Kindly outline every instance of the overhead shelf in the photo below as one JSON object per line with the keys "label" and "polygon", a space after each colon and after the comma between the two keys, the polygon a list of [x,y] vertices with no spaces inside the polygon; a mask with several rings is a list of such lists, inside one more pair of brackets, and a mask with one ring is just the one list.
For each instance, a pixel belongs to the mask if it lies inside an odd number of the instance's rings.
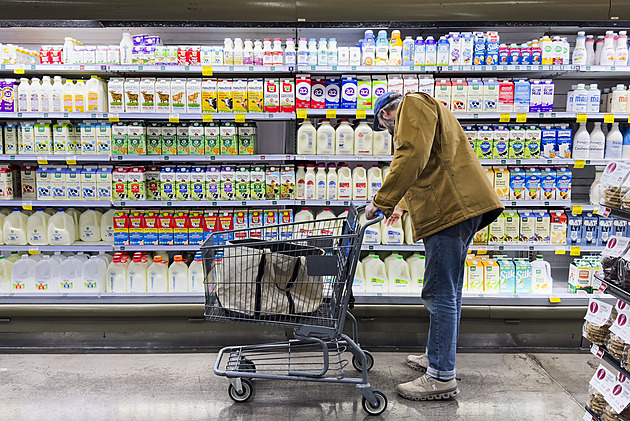
{"label": "overhead shelf", "polygon": [[35,162],[48,162],[72,164],[82,162],[110,162],[110,155],[8,155],[0,154],[0,161]]}
{"label": "overhead shelf", "polygon": [[111,207],[112,203],[109,201],[96,201],[74,200],[25,200],[18,199],[14,200],[0,200],[0,206],[7,207],[13,206],[18,207],[30,207],[34,208],[45,207],[80,207],[84,208],[99,207]]}
{"label": "overhead shelf", "polygon": [[44,245],[40,246],[26,245],[0,245],[0,251],[17,252],[28,252],[32,254],[36,254],[39,252],[81,252],[79,251],[88,252],[96,252],[100,251],[111,252],[113,249],[113,244],[102,242],[76,242],[71,245]]}
{"label": "overhead shelf", "polygon": [[262,161],[269,162],[275,162],[292,160],[292,155],[280,154],[264,154],[260,155],[112,155],[111,160],[114,161],[137,162],[165,162],[163,161],[192,163],[203,162],[224,162],[247,163],[258,162]]}
{"label": "overhead shelf", "polygon": [[291,206],[295,204],[295,200],[256,200],[240,201],[236,200],[230,201],[158,201],[130,201],[115,201],[113,206],[124,207],[203,207],[230,206],[234,207],[243,206]]}
{"label": "overhead shelf", "polygon": [[[583,253],[600,252],[604,250],[605,246],[580,246],[558,245],[545,245],[533,243],[527,244],[499,244],[477,245],[472,245],[468,248],[472,251],[526,251],[555,252],[562,251],[562,254],[573,253]],[[426,247],[422,244],[406,245],[377,245],[363,244],[362,250],[367,251],[409,251],[413,252],[424,251]]]}
{"label": "overhead shelf", "polygon": [[121,119],[128,120],[164,120],[174,122],[181,120],[193,120],[204,121],[204,115],[207,119],[214,120],[236,120],[237,118],[243,118],[250,121],[289,120],[295,120],[295,113],[208,113],[204,114],[198,113],[94,113],[86,113],[44,112],[0,112],[0,119],[108,119],[111,121],[117,121]]}

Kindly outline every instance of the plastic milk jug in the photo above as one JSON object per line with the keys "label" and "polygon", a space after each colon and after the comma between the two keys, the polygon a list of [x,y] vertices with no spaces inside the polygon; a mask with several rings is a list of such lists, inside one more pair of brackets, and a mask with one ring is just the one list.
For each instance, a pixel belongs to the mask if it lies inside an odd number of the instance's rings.
{"label": "plastic milk jug", "polygon": [[366,285],[366,292],[388,292],[388,282],[384,263],[377,254],[370,253],[362,262],[364,266],[364,273]]}
{"label": "plastic milk jug", "polygon": [[311,155],[316,154],[316,145],[317,131],[309,119],[304,121],[298,130],[297,139],[297,153],[300,155]]}
{"label": "plastic milk jug", "polygon": [[394,261],[400,256],[399,252],[395,251],[393,252],[383,260],[385,264],[386,271],[388,271],[389,267],[389,264]]}
{"label": "plastic milk jug", "polygon": [[168,292],[173,292],[177,293],[182,292],[188,292],[188,268],[181,255],[176,255],[174,258],[174,262],[170,265],[168,273]]}
{"label": "plastic milk jug", "polygon": [[147,292],[147,276],[146,267],[142,263],[142,253],[135,253],[132,262],[128,264],[127,271],[127,283],[126,288],[128,293],[142,293]]}
{"label": "plastic milk jug", "polygon": [[104,261],[96,256],[92,256],[82,264],[82,285],[81,292],[87,292],[91,293],[94,292],[98,293],[105,292],[106,277],[107,267]]}
{"label": "plastic milk jug", "polygon": [[27,216],[18,209],[14,209],[14,211],[5,218],[2,231],[3,232],[4,244],[9,245],[27,245]]}
{"label": "plastic milk jug", "polygon": [[320,200],[326,200],[327,191],[327,176],[325,166],[325,164],[319,164],[318,169],[316,173],[315,184],[315,199]]}
{"label": "plastic milk jug", "polygon": [[6,216],[4,213],[0,213],[0,244],[4,244],[3,231],[3,227]]}
{"label": "plastic milk jug", "polygon": [[328,170],[326,184],[327,182],[326,191],[326,200],[337,200],[338,196],[338,178],[336,170],[336,164],[330,164]]}
{"label": "plastic milk jug", "polygon": [[329,209],[331,208],[324,208],[323,210],[318,213],[317,214],[315,220],[323,220],[334,219],[338,217]]}
{"label": "plastic milk jug", "polygon": [[189,292],[198,292],[196,293],[204,292],[204,272],[202,260],[202,252],[197,252],[194,257],[193,261],[190,265],[188,269],[188,288]]}
{"label": "plastic milk jug", "polygon": [[383,182],[382,173],[381,169],[375,163],[368,172],[368,195],[367,200],[372,200],[378,191],[381,187]]}
{"label": "plastic milk jug", "polygon": [[80,240],[87,242],[96,242],[101,241],[101,229],[100,225],[102,217],[100,213],[92,209],[88,209],[80,215],[79,220],[79,224]]}
{"label": "plastic milk jug", "polygon": [[552,284],[553,280],[551,274],[551,268],[549,263],[544,260],[542,255],[537,255],[537,259],[531,263],[532,275],[532,293],[552,293]]}
{"label": "plastic milk jug", "polygon": [[411,277],[408,264],[403,258],[402,256],[399,256],[390,263],[387,269],[387,276],[389,280],[389,292],[408,293],[412,293],[412,286]]}
{"label": "plastic milk jug", "polygon": [[[362,293],[366,292],[365,278],[364,274],[363,265],[361,262],[358,262],[355,273],[354,280],[352,285],[352,289],[353,293],[357,294],[358,293]],[[1,291],[1,286],[0,289]]]}
{"label": "plastic milk jug", "polygon": [[354,148],[354,131],[347,120],[342,120],[340,125],[336,128],[336,150],[338,155],[351,155],[355,153]]}
{"label": "plastic milk jug", "polygon": [[298,212],[297,212],[294,218],[294,222],[300,222],[313,221],[315,218],[313,214],[308,208],[304,207]]}
{"label": "plastic milk jug", "polygon": [[104,251],[99,251],[97,255],[96,256],[101,259],[108,265],[113,261],[113,260],[112,256],[111,256]]}
{"label": "plastic milk jug", "polygon": [[388,131],[385,130],[381,131],[373,131],[373,155],[392,155],[392,143],[391,136]]}
{"label": "plastic milk jug", "polygon": [[29,255],[24,255],[13,264],[11,274],[11,293],[31,292],[31,293],[36,291],[35,286],[35,268],[34,261],[27,256]]}
{"label": "plastic milk jug", "polygon": [[0,294],[6,294],[11,293],[11,275],[13,263],[5,258],[4,256],[0,256]]}
{"label": "plastic milk jug", "polygon": [[362,120],[354,131],[354,153],[358,155],[372,155],[373,151],[373,131],[366,121]]}
{"label": "plastic milk jug", "polygon": [[[381,244],[381,224],[377,223],[366,228],[364,236],[363,244]],[[365,211],[361,211],[359,214],[359,220],[361,225],[364,226],[369,222],[365,216]]]}
{"label": "plastic milk jug", "polygon": [[360,164],[354,169],[352,178],[353,192],[353,199],[361,201],[367,201],[367,174],[365,168]]}
{"label": "plastic milk jug", "polygon": [[316,192],[316,175],[314,167],[312,164],[307,165],[307,170],[305,176],[305,199],[310,200],[314,200]]}
{"label": "plastic milk jug", "polygon": [[147,292],[152,293],[164,293],[168,292],[168,260],[164,260],[162,256],[155,256],[153,259],[153,263],[148,267],[147,274]]}
{"label": "plastic milk jug", "polygon": [[411,293],[420,293],[422,290],[424,281],[425,265],[425,257],[419,253],[414,253],[413,255],[409,256],[406,260],[409,266],[412,283]]}
{"label": "plastic milk jug", "polygon": [[110,209],[102,215],[101,220],[101,234],[100,232],[101,241],[113,243],[114,233],[114,229],[113,218],[115,213],[115,209]]}
{"label": "plastic milk jug", "polygon": [[41,209],[37,209],[35,213],[28,217],[27,224],[27,240],[30,245],[49,245],[47,232],[48,223],[50,216]]}
{"label": "plastic milk jug", "polygon": [[48,224],[48,240],[51,245],[70,245],[74,243],[76,230],[74,221],[72,216],[64,211],[63,209],[59,209],[57,213],[50,217]]}
{"label": "plastic milk jug", "polygon": [[[80,292],[82,279],[81,262],[73,256],[71,256],[61,262],[59,266],[59,284],[58,291],[64,293],[73,293]],[[124,272],[123,274],[123,280],[124,278]]]}
{"label": "plastic milk jug", "polygon": [[39,292],[58,292],[59,263],[55,260],[51,259],[49,255],[44,255],[40,261],[35,264],[35,289]]}
{"label": "plastic milk jug", "polygon": [[405,244],[410,245],[414,244],[413,239],[413,232],[412,221],[410,216],[408,212],[406,213],[405,213],[403,217],[404,221],[405,243]]}
{"label": "plastic milk jug", "polygon": [[296,199],[305,199],[305,174],[304,165],[298,165],[298,169],[297,169],[295,177],[296,187]]}
{"label": "plastic milk jug", "polygon": [[327,119],[324,119],[317,130],[317,154],[324,155],[335,155],[335,130]]}
{"label": "plastic milk jug", "polygon": [[402,218],[399,219],[392,225],[388,227],[385,224],[385,220],[381,221],[382,240],[382,244],[389,245],[402,245],[404,242],[404,231],[402,223]]}
{"label": "plastic milk jug", "polygon": [[349,169],[347,164],[342,164],[341,168],[338,171],[338,200],[348,200],[352,199],[353,191],[353,182],[352,171]]}
{"label": "plastic milk jug", "polygon": [[72,217],[73,221],[74,221],[75,235],[75,241],[77,241],[80,239],[79,224],[79,218],[80,214],[76,209],[72,208],[68,208],[65,212]]}

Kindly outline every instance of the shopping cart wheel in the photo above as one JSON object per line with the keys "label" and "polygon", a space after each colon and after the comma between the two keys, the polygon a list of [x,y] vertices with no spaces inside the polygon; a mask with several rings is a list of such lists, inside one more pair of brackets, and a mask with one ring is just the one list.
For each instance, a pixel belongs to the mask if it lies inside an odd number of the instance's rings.
{"label": "shopping cart wheel", "polygon": [[376,406],[372,406],[368,400],[363,396],[362,404],[364,411],[369,415],[377,416],[383,413],[386,409],[388,404],[388,400],[385,394],[378,390],[373,390],[374,395],[378,402]]}
{"label": "shopping cart wheel", "polygon": [[249,379],[241,379],[242,393],[238,393],[237,389],[230,384],[228,389],[228,393],[231,399],[236,402],[239,403],[247,402],[253,395],[253,391],[254,391],[252,383]]}
{"label": "shopping cart wheel", "polygon": [[[372,354],[368,351],[364,351],[366,357],[367,363],[367,370],[369,371],[373,368],[374,364],[374,358]],[[362,371],[362,364],[360,360],[355,356],[353,356],[352,363],[354,367],[357,371]]]}
{"label": "shopping cart wheel", "polygon": [[238,371],[243,372],[256,373],[256,367],[253,361],[250,360],[246,358],[244,358],[240,360],[238,367]]}

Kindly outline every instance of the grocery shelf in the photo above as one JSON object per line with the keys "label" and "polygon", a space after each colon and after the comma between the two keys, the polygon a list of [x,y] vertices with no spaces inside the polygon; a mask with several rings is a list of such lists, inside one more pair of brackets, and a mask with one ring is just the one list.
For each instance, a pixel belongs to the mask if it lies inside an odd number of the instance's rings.
{"label": "grocery shelf", "polygon": [[256,200],[240,201],[236,200],[228,201],[179,201],[175,200],[171,201],[130,201],[115,201],[113,206],[126,207],[200,207],[205,207],[210,206],[214,207],[221,206],[292,206],[296,202],[293,200]]}
{"label": "grocery shelf", "polygon": [[53,163],[59,162],[60,163],[73,164],[81,162],[110,162],[110,155],[6,155],[0,154],[0,161],[33,162],[37,162],[43,164],[50,162]]}
{"label": "grocery shelf", "polygon": [[100,113],[33,112],[0,112],[0,119],[108,119],[111,121],[118,121],[119,119],[134,120],[164,120],[175,122],[182,120],[204,120],[204,115],[211,118],[211,120],[235,120],[237,116],[243,116],[245,120],[253,121],[254,120],[295,120],[295,113],[209,113],[205,114],[197,113]]}
{"label": "grocery shelf", "polygon": [[301,65],[296,67],[298,72],[310,73],[310,72],[331,74],[351,72],[355,73],[364,74],[397,73],[452,73],[457,72],[470,73],[521,72],[530,72],[534,73],[547,72],[551,75],[561,72],[575,71],[577,66],[571,65],[497,65],[493,66],[489,65],[444,65],[406,66],[351,66],[347,65],[339,66],[305,66]]}
{"label": "grocery shelf", "polygon": [[365,117],[373,117],[374,113],[373,109],[358,110],[356,109],[308,109],[306,110],[308,117],[334,118],[357,118],[357,113],[365,112]]}
{"label": "grocery shelf", "polygon": [[[534,243],[532,244],[511,244],[504,244],[472,245],[468,248],[472,251],[525,251],[548,252],[553,252],[562,251],[562,254],[570,253],[572,246],[564,245],[546,245]],[[416,252],[425,250],[424,244],[406,245],[375,245],[363,244],[362,250],[367,251],[411,251]],[[573,251],[583,253],[600,252],[604,250],[605,246],[578,246]]]}
{"label": "grocery shelf", "polygon": [[293,204],[296,206],[348,206],[352,203],[356,206],[362,206],[371,203],[371,201],[346,200],[295,200]]}
{"label": "grocery shelf", "polygon": [[258,162],[262,161],[271,162],[285,161],[292,160],[292,155],[280,154],[266,154],[262,155],[113,155],[111,158],[112,161],[139,162],[164,162],[162,161],[191,163],[204,162],[223,162],[246,163]]}
{"label": "grocery shelf", "polygon": [[107,65],[107,71],[112,72],[149,74],[147,73],[185,73],[190,75],[195,74],[200,77],[202,76],[209,77],[218,74],[249,74],[253,73],[270,74],[282,74],[293,73],[295,70],[295,66],[276,65],[275,66],[249,65],[175,65]]}
{"label": "grocery shelf", "polygon": [[544,158],[522,159],[485,159],[481,158],[480,161],[482,165],[544,165],[569,166],[574,164],[574,159],[564,159],[556,158],[552,159]]}
{"label": "grocery shelf", "polygon": [[585,406],[584,411],[585,409],[585,414],[583,418],[584,421],[601,421],[601,419],[593,413],[587,408]]}
{"label": "grocery shelf", "polygon": [[99,73],[99,74],[108,72],[108,66],[104,64],[66,65],[64,64],[33,64],[29,65],[19,64],[2,64],[0,67],[0,72],[7,73],[21,74],[24,73],[42,73],[50,75],[69,74],[73,74],[86,75],[95,73]]}
{"label": "grocery shelf", "polygon": [[605,210],[609,210],[610,212],[610,216],[616,217],[622,219],[629,220],[630,222],[630,211],[621,209],[613,208],[606,207]]}
{"label": "grocery shelf", "polygon": [[[630,371],[622,367],[619,361],[614,358],[607,350],[606,348],[592,343],[591,348],[591,353],[607,363],[613,368],[620,373],[624,375],[630,379]],[[584,338],[588,340],[585,336]]]}
{"label": "grocery shelf", "polygon": [[22,293],[0,294],[0,305],[3,304],[204,304],[204,293],[128,293],[68,293],[64,294],[60,293],[51,293],[43,292],[41,293]]}
{"label": "grocery shelf", "polygon": [[62,252],[93,252],[102,251],[111,252],[113,249],[113,243],[97,242],[92,243],[86,242],[76,242],[71,245],[44,245],[40,246],[26,245],[0,245],[0,251],[18,252],[22,251],[29,252],[36,255],[39,252],[53,252],[57,251]]}
{"label": "grocery shelf", "polygon": [[455,117],[461,120],[500,120],[503,115],[508,115],[509,113],[510,120],[516,119],[523,114],[527,120],[534,119],[575,119],[578,114],[571,112],[564,112],[518,113],[513,112],[507,113],[489,113],[453,112]]}
{"label": "grocery shelf", "polygon": [[614,296],[619,299],[627,303],[630,303],[630,292],[626,291],[611,283],[605,280],[601,274],[595,274],[594,277],[593,288],[607,293]]}
{"label": "grocery shelf", "polygon": [[539,206],[560,207],[570,207],[572,203],[570,200],[552,200],[548,201],[534,200],[521,200],[517,201],[511,200],[502,200],[503,206],[514,207],[535,207]]}
{"label": "grocery shelf", "polygon": [[308,161],[331,162],[360,162],[364,161],[366,162],[389,161],[393,160],[393,155],[291,155],[290,158],[291,160],[300,161]]}
{"label": "grocery shelf", "polygon": [[200,251],[201,247],[201,244],[194,244],[192,245],[114,245],[113,247],[114,251]]}
{"label": "grocery shelf", "polygon": [[102,207],[111,207],[112,205],[110,201],[95,201],[73,200],[28,200],[17,199],[13,200],[0,200],[0,206],[7,207],[11,206],[20,207],[31,207],[35,208],[44,207],[79,207],[83,208]]}

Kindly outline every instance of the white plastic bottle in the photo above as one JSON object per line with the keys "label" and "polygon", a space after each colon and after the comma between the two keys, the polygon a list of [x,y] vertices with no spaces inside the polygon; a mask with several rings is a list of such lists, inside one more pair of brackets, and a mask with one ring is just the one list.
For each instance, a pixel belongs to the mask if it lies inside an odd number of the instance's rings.
{"label": "white plastic bottle", "polygon": [[349,168],[347,164],[342,164],[338,171],[338,200],[351,200],[353,195],[353,179],[352,172]]}
{"label": "white plastic bottle", "polygon": [[627,31],[620,31],[615,50],[615,55],[614,66],[626,66],[628,63],[628,40]]}
{"label": "white plastic bottle", "polygon": [[113,259],[112,256],[104,251],[99,251],[97,255],[95,256],[101,259],[108,265],[112,262]]}
{"label": "white plastic bottle", "polygon": [[191,263],[188,269],[188,291],[190,292],[199,293],[204,292],[204,281],[205,275],[203,267],[202,256],[202,252],[197,252],[194,257],[194,259]]}
{"label": "white plastic bottle", "polygon": [[561,37],[562,56],[561,60],[563,65],[569,65],[571,56],[570,55],[570,45],[566,37]]}
{"label": "white plastic bottle", "polygon": [[307,40],[304,38],[300,38],[299,41],[298,45],[297,58],[297,65],[300,66],[304,66],[308,65],[309,53]]}
{"label": "white plastic bottle", "polygon": [[367,174],[365,169],[361,163],[353,170],[352,182],[353,188],[353,200],[363,201],[367,201]]}
{"label": "white plastic bottle", "polygon": [[550,264],[544,260],[542,255],[537,255],[537,259],[531,263],[532,277],[532,293],[552,293],[553,278],[552,280],[551,269]]}
{"label": "white plastic bottle", "polygon": [[27,220],[27,242],[31,245],[47,245],[49,244],[47,235],[49,215],[44,212],[43,209],[37,209],[36,212],[29,216]]}
{"label": "white plastic bottle", "polygon": [[392,143],[391,136],[388,132],[384,130],[385,131],[373,131],[373,155],[383,155],[387,156],[392,154]]}
{"label": "white plastic bottle", "polygon": [[133,64],[133,59],[132,52],[134,44],[130,33],[124,32],[122,38],[120,45],[120,65],[129,65]]}
{"label": "white plastic bottle", "polygon": [[32,78],[30,83],[29,100],[29,107],[31,112],[42,112],[41,103],[41,82],[39,78]]}
{"label": "white plastic bottle", "polygon": [[127,267],[126,275],[127,283],[126,288],[128,293],[143,293],[147,292],[147,275],[146,268],[142,262],[142,253],[135,253],[131,262]]}
{"label": "white plastic bottle", "polygon": [[450,44],[445,36],[441,36],[437,44],[437,65],[448,65],[450,58]]}
{"label": "white plastic bottle", "polygon": [[426,65],[433,66],[437,65],[437,44],[435,40],[432,36],[427,36],[425,43]]}
{"label": "white plastic bottle", "polygon": [[589,159],[590,141],[590,136],[586,128],[586,123],[580,123],[579,128],[574,136],[573,145],[573,158],[576,159],[585,160]]}
{"label": "white plastic bottle", "polygon": [[22,257],[13,264],[11,272],[11,292],[16,293],[31,293],[36,291],[35,286],[35,265],[33,260],[27,255],[22,255]]}
{"label": "white plastic bottle", "polygon": [[296,65],[297,58],[296,54],[295,43],[293,39],[294,38],[288,38],[286,41],[286,45],[284,53],[284,64],[288,66],[292,66]]}
{"label": "white plastic bottle", "polygon": [[53,88],[52,81],[50,76],[43,76],[42,81],[40,95],[40,108],[42,112],[52,112],[52,94]]}
{"label": "white plastic bottle", "polygon": [[112,208],[103,214],[101,218],[101,224],[100,239],[104,242],[113,243],[114,235],[114,229],[113,218],[116,211]]}
{"label": "white plastic bottle", "polygon": [[[605,140],[605,148],[604,159],[622,159],[623,153],[623,136],[619,128],[619,123],[613,123],[611,129],[608,133]],[[593,136],[591,133],[591,151],[593,148]],[[601,123],[596,121],[596,127],[599,126],[601,132]],[[604,136],[602,131],[600,138]],[[591,158],[594,159],[602,159],[600,158]]]}
{"label": "white plastic bottle", "polygon": [[326,184],[327,182],[326,191],[326,200],[338,200],[338,178],[335,164],[329,164],[327,175]]}
{"label": "white plastic bottle", "polygon": [[389,292],[400,293],[412,293],[412,285],[409,267],[403,256],[398,256],[395,260],[391,262],[387,268],[387,275],[389,282]]}
{"label": "white plastic bottle", "polygon": [[101,214],[92,208],[90,208],[82,213],[79,218],[79,224],[80,240],[87,242],[96,242],[101,241]]}
{"label": "white plastic bottle", "polygon": [[381,187],[383,182],[382,174],[381,170],[376,163],[368,171],[367,177],[368,181],[368,195],[367,200],[372,200],[378,191]]}
{"label": "white plastic bottle", "polygon": [[284,61],[284,52],[282,47],[282,43],[280,38],[275,38],[274,41],[273,45],[272,58],[272,63],[274,66],[279,65],[283,65]]}
{"label": "white plastic bottle", "polygon": [[17,99],[18,97],[18,103],[17,101],[18,106],[17,110],[20,112],[30,112],[30,81],[26,78],[21,78],[19,83],[17,92],[18,92]]}
{"label": "white plastic bottle", "polygon": [[318,63],[318,57],[317,40],[314,38],[310,38],[308,44],[308,57],[307,64],[310,66],[316,66]]}
{"label": "white plastic bottle", "polygon": [[51,112],[59,112],[63,111],[63,96],[64,88],[61,76],[55,76],[53,82],[52,89],[52,93]]}
{"label": "white plastic bottle", "polygon": [[268,66],[274,65],[273,64],[273,49],[271,39],[264,39],[263,44],[263,65]]}
{"label": "white plastic bottle", "polygon": [[382,243],[386,245],[400,245],[404,244],[405,235],[402,222],[403,222],[401,217],[397,222],[390,226],[389,227],[385,225],[385,220],[381,221]]}
{"label": "white plastic bottle", "polygon": [[366,288],[364,272],[363,264],[360,262],[358,262],[355,273],[352,285],[352,293],[356,294],[366,293]]}
{"label": "white plastic bottle", "polygon": [[316,173],[315,182],[315,200],[326,200],[327,177],[325,165],[324,163],[318,165],[318,168]]}
{"label": "white plastic bottle", "polygon": [[168,273],[168,292],[177,293],[188,292],[188,268],[181,255],[174,255],[174,262],[170,265]]}
{"label": "white plastic bottle", "polygon": [[224,59],[224,65],[228,66],[229,65],[234,65],[234,46],[233,42],[231,38],[225,38],[224,41],[224,47],[223,51]]}
{"label": "white plastic bottle", "polygon": [[62,53],[62,60],[63,64],[74,64],[72,59],[74,56],[74,45],[73,41],[71,37],[65,37],[64,40],[63,48]]}
{"label": "white plastic bottle", "polygon": [[623,84],[618,84],[614,89],[612,93],[612,97],[611,112],[614,113],[627,113],[628,92]]}
{"label": "white plastic bottle", "polygon": [[103,102],[101,97],[103,96],[101,83],[97,76],[92,76],[85,84],[85,112],[102,112],[106,111],[101,105]]}
{"label": "white plastic bottle", "polygon": [[65,212],[72,217],[73,223],[74,221],[75,235],[75,241],[79,241],[80,237],[79,226],[79,221],[80,213],[74,208],[67,208]]}
{"label": "white plastic bottle", "polygon": [[82,262],[78,260],[73,256],[71,256],[59,263],[59,282],[58,291],[64,293],[76,293],[81,291],[82,275]]}
{"label": "white plastic bottle", "polygon": [[586,65],[588,66],[592,66],[596,63],[595,62],[594,39],[592,35],[588,35],[586,38]]}
{"label": "white plastic bottle", "polygon": [[296,173],[296,199],[301,200],[305,200],[305,177],[306,173],[303,164],[299,164]]}
{"label": "white plastic bottle", "polygon": [[316,220],[312,212],[306,207],[302,207],[300,211],[296,213],[296,214],[294,218],[294,222],[304,222],[312,221]]}
{"label": "white plastic bottle", "polygon": [[316,221],[332,219],[335,219],[337,216],[332,212],[330,208],[326,207],[322,211],[318,212],[315,218]]}
{"label": "white plastic bottle", "polygon": [[23,213],[17,208],[15,208],[12,213],[7,216],[4,221],[2,230],[4,243],[6,245],[27,245],[27,215]]}
{"label": "white plastic bottle", "polygon": [[337,42],[336,38],[331,38],[328,43],[328,63],[326,63],[330,66],[337,66],[338,62],[338,53]]}
{"label": "white plastic bottle", "polygon": [[297,153],[300,155],[312,155],[316,154],[316,147],[317,129],[313,125],[310,120],[304,120],[299,129],[297,135]]}
{"label": "white plastic bottle", "polygon": [[352,155],[354,152],[354,130],[350,125],[348,120],[343,119],[339,125],[336,130],[336,153],[339,155]]}
{"label": "white plastic bottle", "polygon": [[91,256],[88,260],[83,263],[82,268],[82,285],[81,292],[92,293],[102,293],[106,292],[106,278],[107,266],[103,260],[95,256]]}
{"label": "white plastic bottle", "polygon": [[587,56],[586,41],[585,32],[580,31],[577,35],[576,44],[574,51],[573,50],[572,63],[574,65],[585,65],[587,61]]}
{"label": "white plastic bottle", "polygon": [[597,39],[595,51],[595,65],[602,65],[602,59],[604,43],[604,36],[600,35]]}
{"label": "white plastic bottle", "polygon": [[414,46],[414,66],[421,66],[425,65],[426,61],[426,46],[425,42],[421,36],[418,36],[415,41]]}
{"label": "white plastic bottle", "polygon": [[81,80],[77,80],[74,85],[73,94],[74,103],[73,104],[74,112],[86,112],[87,104],[87,91],[85,81]]}
{"label": "white plastic bottle", "polygon": [[39,292],[58,292],[59,278],[59,263],[48,255],[44,255],[40,261],[35,264],[35,289]]}
{"label": "white plastic bottle", "polygon": [[615,55],[614,36],[613,31],[607,31],[605,37],[604,42],[601,59],[601,65],[608,66],[613,66],[615,63]]}
{"label": "white plastic bottle", "polygon": [[363,259],[362,263],[364,267],[364,273],[366,284],[366,292],[371,293],[369,292],[379,293],[388,292],[388,281],[384,262],[375,253],[370,253],[367,257]]}
{"label": "white plastic bottle", "polygon": [[253,65],[254,63],[254,56],[253,43],[250,39],[246,39],[244,42],[243,53],[243,64],[246,65]]}
{"label": "white plastic bottle", "polygon": [[573,93],[573,111],[580,113],[586,113],[588,108],[588,92],[585,88],[585,84],[578,84],[576,88]]}
{"label": "white plastic bottle", "polygon": [[[381,230],[381,226],[380,222],[375,224],[371,225],[365,229],[363,244],[371,244],[376,245],[381,244],[381,237],[382,235]],[[365,216],[365,211],[360,211],[359,216],[359,221],[362,226],[365,226],[369,222]]]}
{"label": "white plastic bottle", "polygon": [[50,217],[48,224],[48,240],[51,245],[70,245],[74,243],[76,238],[76,226],[73,217],[62,209],[59,209],[57,213]]}
{"label": "white plastic bottle", "polygon": [[374,143],[373,138],[374,138],[372,129],[365,120],[361,120],[360,122],[354,131],[354,153],[358,155],[372,155]]}
{"label": "white plastic bottle", "polygon": [[147,268],[147,293],[164,293],[168,292],[168,260],[165,261],[162,256],[155,256],[153,259],[153,263]]}
{"label": "white plastic bottle", "polygon": [[233,64],[236,65],[243,65],[244,49],[243,43],[241,38],[235,38],[234,42],[233,55]]}
{"label": "white plastic bottle", "polygon": [[264,53],[262,45],[262,42],[259,40],[255,40],[254,43],[253,55],[254,65],[262,66],[264,63]]}
{"label": "white plastic bottle", "polygon": [[598,113],[600,110],[601,92],[598,88],[598,84],[590,84],[588,91],[588,100],[587,113]]}
{"label": "white plastic bottle", "polygon": [[13,263],[7,259],[6,259],[4,255],[0,255],[0,294],[8,294],[12,292],[11,287],[11,275]]}
{"label": "white plastic bottle", "polygon": [[324,66],[328,65],[328,55],[327,40],[324,38],[320,38],[318,46],[318,63],[316,63],[320,66]]}
{"label": "white plastic bottle", "polygon": [[66,80],[63,86],[62,107],[62,112],[74,112],[74,82],[71,80]]}
{"label": "white plastic bottle", "polygon": [[127,264],[122,262],[122,257],[120,253],[115,253],[113,260],[107,267],[106,284],[106,292],[115,293],[123,293],[127,292]]}
{"label": "white plastic bottle", "polygon": [[306,200],[314,200],[316,196],[316,173],[313,164],[308,164],[307,169],[305,175],[305,196],[304,194]]}
{"label": "white plastic bottle", "polygon": [[[599,160],[604,159],[604,148],[608,149],[608,145],[606,143],[606,138],[604,134],[601,129],[601,122],[595,122],[593,130],[590,134],[589,149],[589,159],[594,159]],[[619,147],[619,155],[621,152],[621,140],[620,138]],[[618,135],[621,135],[620,131]]]}
{"label": "white plastic bottle", "polygon": [[410,271],[412,288],[412,293],[421,293],[423,288],[425,268],[425,256],[421,255],[420,253],[416,252],[407,258],[406,261],[408,263]]}
{"label": "white plastic bottle", "polygon": [[328,119],[324,119],[321,123],[317,130],[317,154],[322,155],[335,155],[335,129],[331,125]]}

